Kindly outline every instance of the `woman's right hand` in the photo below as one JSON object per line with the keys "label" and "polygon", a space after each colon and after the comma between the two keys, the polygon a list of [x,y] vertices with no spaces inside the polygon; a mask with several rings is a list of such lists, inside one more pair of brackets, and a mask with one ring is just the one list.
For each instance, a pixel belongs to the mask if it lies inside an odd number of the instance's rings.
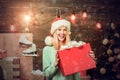
{"label": "woman's right hand", "polygon": [[59,62],[58,54],[56,54],[55,59],[55,64],[54,62],[55,67],[58,66]]}

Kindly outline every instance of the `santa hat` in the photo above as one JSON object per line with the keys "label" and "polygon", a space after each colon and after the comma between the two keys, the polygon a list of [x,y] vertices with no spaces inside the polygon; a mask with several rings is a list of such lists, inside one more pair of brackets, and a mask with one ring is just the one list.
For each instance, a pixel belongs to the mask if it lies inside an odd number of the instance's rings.
{"label": "santa hat", "polygon": [[67,27],[70,33],[70,26],[71,26],[70,22],[64,19],[58,18],[56,18],[52,24],[51,27],[50,33],[52,36],[55,31],[56,30],[60,27],[63,26]]}
{"label": "santa hat", "polygon": [[70,35],[70,29],[71,25],[70,22],[64,19],[58,18],[56,18],[53,22],[51,26],[50,33],[51,35],[46,37],[45,40],[45,44],[48,45],[52,45],[52,39],[53,37],[52,36],[55,31],[60,27],[63,26],[67,27],[67,28],[69,32]]}

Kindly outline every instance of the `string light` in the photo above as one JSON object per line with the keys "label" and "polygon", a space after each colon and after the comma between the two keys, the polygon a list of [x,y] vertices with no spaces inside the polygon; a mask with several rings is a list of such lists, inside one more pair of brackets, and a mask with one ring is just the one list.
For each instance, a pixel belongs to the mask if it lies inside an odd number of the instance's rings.
{"label": "string light", "polygon": [[76,17],[75,14],[72,14],[70,17],[70,20],[74,25],[76,21]]}
{"label": "string light", "polygon": [[29,25],[29,24],[31,20],[31,16],[29,15],[25,15],[24,18],[27,25],[27,27],[25,27],[25,32],[29,32],[29,27],[28,29]]}
{"label": "string light", "polygon": [[76,17],[73,13],[70,18],[72,22],[73,21],[77,18]]}
{"label": "string light", "polygon": [[88,15],[85,9],[82,14],[83,19],[87,18]]}
{"label": "string light", "polygon": [[29,23],[31,18],[30,15],[25,15],[24,18],[27,23]]}
{"label": "string light", "polygon": [[96,26],[97,29],[101,29],[102,27],[101,23],[99,21],[98,23],[97,21]]}

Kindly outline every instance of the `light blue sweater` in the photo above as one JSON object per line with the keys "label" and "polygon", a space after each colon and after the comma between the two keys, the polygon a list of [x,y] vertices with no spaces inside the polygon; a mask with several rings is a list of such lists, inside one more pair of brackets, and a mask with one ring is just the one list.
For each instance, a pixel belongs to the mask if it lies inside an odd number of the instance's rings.
{"label": "light blue sweater", "polygon": [[[43,57],[42,55],[43,65],[43,71],[45,75],[47,78],[47,80],[80,80],[80,73],[76,73],[71,75],[65,76],[62,75],[60,68],[59,69],[57,65],[57,67],[54,66],[56,53],[57,53],[54,47],[52,46],[45,46],[43,49],[43,55],[42,53]],[[53,79],[50,78],[51,76],[52,78]]]}

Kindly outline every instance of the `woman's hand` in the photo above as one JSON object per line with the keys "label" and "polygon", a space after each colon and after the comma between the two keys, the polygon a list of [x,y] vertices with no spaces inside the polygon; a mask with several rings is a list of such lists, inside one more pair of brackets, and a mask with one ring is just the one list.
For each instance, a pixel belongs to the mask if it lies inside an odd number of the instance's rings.
{"label": "woman's hand", "polygon": [[93,58],[94,59],[95,59],[95,55],[93,51],[88,52],[90,53],[89,56]]}
{"label": "woman's hand", "polygon": [[58,66],[59,62],[58,54],[56,54],[55,59],[56,57],[55,61],[54,65],[56,66],[54,67]]}

